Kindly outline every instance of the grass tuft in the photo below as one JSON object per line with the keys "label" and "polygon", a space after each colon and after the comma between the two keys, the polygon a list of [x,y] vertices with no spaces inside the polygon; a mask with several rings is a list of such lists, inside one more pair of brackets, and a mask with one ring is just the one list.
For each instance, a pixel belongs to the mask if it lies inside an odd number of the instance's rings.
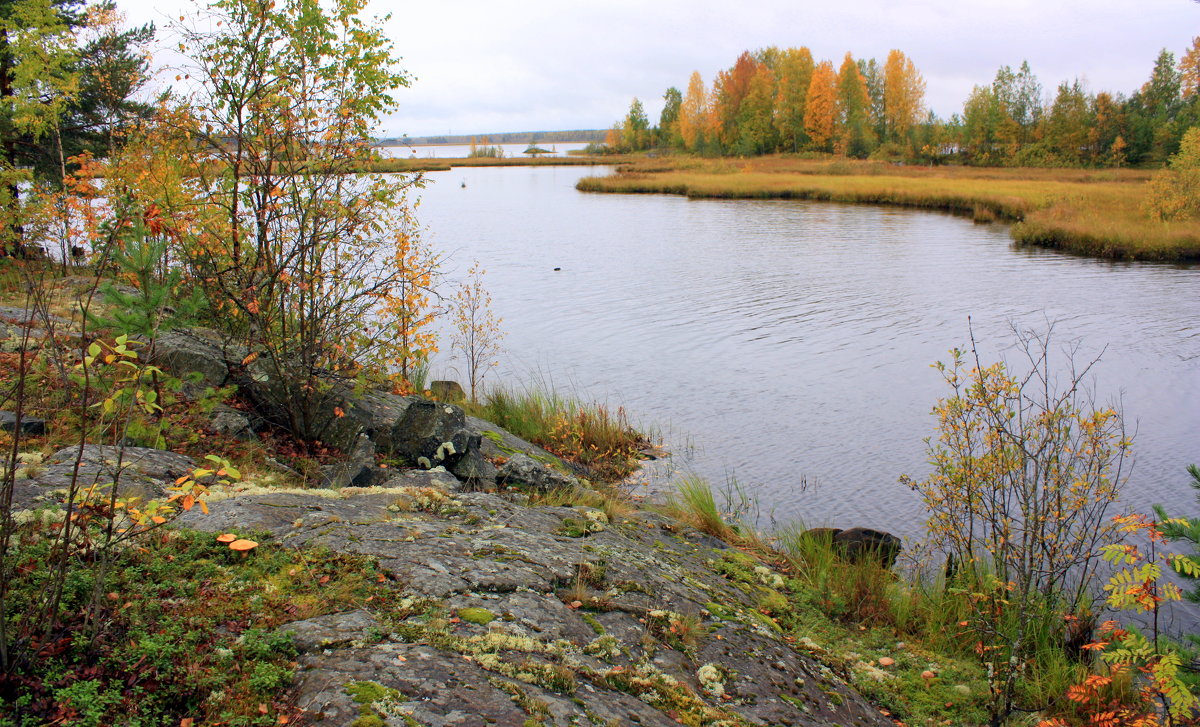
{"label": "grass tuft", "polygon": [[565,459],[588,467],[597,479],[604,481],[616,481],[624,478],[636,470],[640,453],[650,442],[649,438],[631,425],[624,409],[619,406],[615,411],[600,403],[587,403],[555,393],[531,388],[519,389],[495,387],[485,395],[482,402],[463,406],[468,413],[496,424],[517,436],[532,442]]}

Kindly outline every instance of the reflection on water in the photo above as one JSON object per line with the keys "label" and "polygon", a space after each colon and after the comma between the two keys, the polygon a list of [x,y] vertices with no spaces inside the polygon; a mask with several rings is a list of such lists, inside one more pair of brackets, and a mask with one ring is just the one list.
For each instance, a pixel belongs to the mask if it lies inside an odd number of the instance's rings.
{"label": "reflection on water", "polygon": [[585,397],[604,398],[663,430],[668,446],[691,453],[684,464],[719,484],[731,475],[757,495],[766,514],[818,524],[877,526],[907,535],[918,532],[921,514],[916,496],[896,483],[903,472],[920,478],[926,471],[923,439],[933,433],[930,408],[947,391],[930,364],[967,343],[969,315],[987,356],[997,358],[1013,341],[1008,325],[1038,326],[1051,319],[1062,342],[1076,339],[1091,353],[1107,348],[1095,374],[1102,397],[1122,396],[1126,413],[1138,423],[1135,467],[1126,500],[1138,508],[1160,501],[1186,512],[1196,512],[1184,467],[1200,457],[1200,269],[1104,262],[1012,247],[1004,226],[979,226],[959,217],[910,210],[791,201],[691,201],[678,197],[581,194],[573,190],[576,179],[593,171],[572,168],[486,168],[432,174],[419,213],[435,246],[452,257],[449,275],[462,275],[474,258],[483,261],[497,314],[503,317],[506,353],[497,378],[520,383],[536,376]]}

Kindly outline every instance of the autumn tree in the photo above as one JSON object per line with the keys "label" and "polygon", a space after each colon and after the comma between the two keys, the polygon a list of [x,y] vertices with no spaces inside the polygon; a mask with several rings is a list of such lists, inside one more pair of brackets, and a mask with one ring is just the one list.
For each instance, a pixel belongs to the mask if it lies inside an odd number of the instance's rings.
{"label": "autumn tree", "polygon": [[805,127],[805,116],[807,96],[813,73],[814,65],[811,53],[807,47],[790,48],[783,52],[777,71],[777,96],[775,100],[775,126],[785,150],[795,152],[799,151],[808,139]]}
{"label": "autumn tree", "polygon": [[875,143],[870,117],[870,102],[865,82],[851,54],[847,53],[839,70],[837,82],[837,95],[836,114],[838,131],[835,147],[839,152],[852,157],[861,158],[866,157],[874,147]]}
{"label": "autumn tree", "polygon": [[707,94],[702,77],[698,71],[694,71],[689,80],[686,93],[681,103],[679,115],[679,132],[684,148],[690,151],[696,151],[700,142],[705,124],[707,99]]}
{"label": "autumn tree", "polygon": [[23,210],[21,202],[21,186],[32,178],[24,166],[21,152],[26,144],[39,143],[55,129],[68,103],[78,91],[78,72],[73,66],[77,57],[71,28],[77,23],[78,3],[73,0],[6,0],[0,4],[0,156],[0,254],[11,255],[24,249],[25,243],[22,237]]}
{"label": "autumn tree", "polygon": [[73,14],[72,35],[75,50],[65,69],[76,78],[75,90],[64,98],[60,112],[43,144],[31,137],[18,145],[17,156],[20,164],[32,167],[36,177],[58,183],[62,178],[71,158],[86,152],[95,158],[105,158],[132,128],[152,115],[153,107],[136,99],[149,79],[146,47],[155,34],[152,24],[126,29],[122,16],[111,2],[100,2]]}
{"label": "autumn tree", "polygon": [[768,153],[774,151],[777,144],[776,131],[774,121],[775,77],[768,65],[760,63],[751,82],[738,114],[738,135],[737,151],[742,154],[752,155]]}
{"label": "autumn tree", "polygon": [[1077,78],[1073,83],[1063,83],[1058,87],[1055,99],[1046,118],[1043,143],[1057,164],[1078,165],[1083,163],[1089,140],[1093,118],[1091,111],[1093,103]]}
{"label": "autumn tree", "polygon": [[1110,94],[1106,92],[1100,92],[1093,98],[1091,115],[1093,122],[1088,134],[1089,157],[1092,163],[1104,166],[1121,166],[1125,161],[1125,142],[1124,137],[1127,133],[1123,105]]}
{"label": "autumn tree", "polygon": [[494,315],[492,308],[492,299],[483,284],[484,271],[476,260],[467,274],[467,278],[459,287],[451,303],[452,329],[452,347],[463,359],[471,400],[476,401],[486,371],[497,364],[496,358],[500,353],[503,334],[499,326],[502,320]]}
{"label": "autumn tree", "polygon": [[679,120],[683,97],[678,88],[670,87],[664,94],[664,104],[657,129],[658,137],[658,143],[663,146],[679,146],[680,140]]}
{"label": "autumn tree", "polygon": [[883,73],[884,113],[889,141],[901,142],[906,140],[911,131],[924,114],[925,81],[911,60],[898,50],[893,49],[888,54]]}
{"label": "autumn tree", "polygon": [[990,725],[1000,726],[1015,708],[1018,684],[1036,677],[1025,670],[1048,643],[1061,650],[1063,634],[1038,633],[1043,624],[1062,629],[1064,614],[1089,613],[1094,596],[1090,588],[1101,567],[1099,547],[1114,541],[1117,528],[1108,517],[1126,479],[1131,443],[1118,410],[1096,405],[1086,382],[1095,361],[1077,360],[1070,349],[1060,355],[1047,333],[1017,332],[1019,362],[984,364],[973,341],[971,351],[953,350],[951,363],[936,365],[952,392],[933,408],[938,421],[936,437],[927,441],[932,473],[924,482],[901,478],[921,496],[929,517],[926,527],[928,538],[953,563],[953,586],[968,592],[968,630],[981,644],[976,650],[988,673]]}
{"label": "autumn tree", "polygon": [[1180,60],[1179,65],[1180,83],[1181,93],[1184,100],[1188,100],[1194,97],[1200,89],[1200,36],[1193,38],[1191,47],[1186,51]]}
{"label": "autumn tree", "polygon": [[635,151],[644,149],[648,142],[649,122],[642,103],[635,97],[632,101],[629,109],[622,123],[621,129],[622,135],[622,142],[625,148]]}
{"label": "autumn tree", "polygon": [[1166,222],[1192,217],[1200,212],[1200,127],[1192,127],[1184,135],[1178,152],[1169,159],[1168,168],[1157,173],[1148,184],[1147,211],[1158,220]]}
{"label": "autumn tree", "polygon": [[403,393],[417,393],[421,390],[431,354],[438,352],[437,338],[433,328],[438,310],[435,304],[434,290],[442,261],[421,237],[415,225],[409,225],[397,235],[392,263],[397,274],[390,289],[383,293],[380,317],[384,335],[387,340],[385,361],[393,376],[395,388]]}
{"label": "autumn tree", "polygon": [[761,64],[748,52],[743,52],[731,68],[719,72],[713,84],[713,103],[710,109],[716,128],[716,138],[725,151],[733,150],[738,143],[740,134],[739,125],[741,108],[743,101],[749,93],[752,82]]}
{"label": "autumn tree", "polygon": [[831,62],[823,61],[815,67],[806,97],[805,108],[805,132],[811,140],[811,144],[816,150],[829,151],[834,137],[837,104],[836,76]]}
{"label": "autumn tree", "polygon": [[389,262],[399,236],[406,228],[408,178],[400,176],[358,176],[348,173],[376,157],[369,143],[375,122],[394,107],[393,91],[408,84],[408,76],[394,66],[392,48],[378,21],[360,16],[366,0],[217,0],[195,26],[181,26],[194,92],[188,103],[195,120],[185,131],[192,136],[190,184],[203,207],[195,229],[177,248],[213,310],[253,353],[250,396],[278,423],[304,439],[321,439],[333,424],[330,413],[340,399],[339,384],[358,374],[361,362],[379,354],[386,341],[374,323],[380,303],[404,273]]}

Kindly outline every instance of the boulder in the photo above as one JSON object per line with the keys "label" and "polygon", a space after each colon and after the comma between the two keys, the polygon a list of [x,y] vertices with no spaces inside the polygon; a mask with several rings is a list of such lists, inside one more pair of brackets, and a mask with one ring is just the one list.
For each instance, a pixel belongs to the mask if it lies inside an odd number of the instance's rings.
{"label": "boulder", "polygon": [[196,328],[166,331],[160,334],[155,343],[155,347],[150,362],[180,378],[186,378],[192,374],[199,374],[199,384],[203,387],[220,387],[230,383],[230,369],[225,348],[218,334],[208,329]]}
{"label": "boulder", "polygon": [[[186,512],[178,524],[213,533],[269,530],[287,548],[321,547],[375,558],[382,576],[396,585],[397,599],[363,602],[360,609],[281,625],[278,632],[291,632],[298,651],[296,678],[285,699],[306,709],[306,723],[331,727],[415,723],[430,725],[615,724],[670,727],[682,721],[697,724],[890,727],[893,723],[812,654],[823,650],[810,640],[802,648],[759,610],[757,567],[740,580],[712,567],[728,557],[687,536],[688,526],[652,512],[631,513],[618,525],[606,526],[603,511],[585,507],[520,506],[505,496],[474,492],[430,493],[348,488],[341,491],[245,492],[209,503],[210,513]],[[674,620],[696,622],[694,641],[672,639]],[[390,487],[410,486],[435,472],[409,472],[388,481]],[[603,608],[573,603],[596,600]],[[583,536],[579,522],[593,523]]]}
{"label": "boulder", "polygon": [[495,489],[498,472],[496,467],[485,458],[480,448],[469,449],[469,450],[453,467],[450,471],[460,480],[464,483],[466,489],[482,491],[491,491]]}
{"label": "boulder", "polygon": [[[22,415],[20,423],[19,430],[21,434],[26,435],[39,436],[46,434],[46,420],[28,415]],[[16,413],[7,411],[0,411],[0,430],[12,432],[18,429]]]}
{"label": "boulder", "polygon": [[877,560],[883,568],[888,569],[892,567],[902,548],[901,540],[895,536],[883,531],[858,527],[849,529],[831,528],[812,528],[804,531],[803,537],[817,542],[830,544],[840,556],[851,562],[857,563],[869,558]]}
{"label": "boulder", "polygon": [[322,467],[322,486],[331,489],[339,489],[345,487],[368,487],[380,484],[389,477],[390,473],[377,465],[375,458],[376,446],[366,435],[359,435],[356,445],[345,460]]}
{"label": "boulder", "polygon": [[560,472],[522,453],[517,453],[510,456],[500,468],[497,477],[497,484],[531,489],[538,492],[546,492],[557,489],[571,489],[581,485],[575,477]]}
{"label": "boulder", "polygon": [[213,410],[208,427],[211,431],[245,441],[254,441],[258,438],[251,418],[244,413],[231,407],[220,405]]}
{"label": "boulder", "polygon": [[902,548],[901,540],[892,534],[877,530],[857,527],[839,531],[833,537],[834,544],[843,550],[847,561],[860,562],[866,559],[876,559],[884,569],[892,568]]}

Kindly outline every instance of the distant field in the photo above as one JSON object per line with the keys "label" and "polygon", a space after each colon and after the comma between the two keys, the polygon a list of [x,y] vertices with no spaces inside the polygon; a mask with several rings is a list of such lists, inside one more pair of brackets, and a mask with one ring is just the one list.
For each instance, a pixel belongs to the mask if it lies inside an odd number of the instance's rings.
{"label": "distant field", "polygon": [[677,158],[643,159],[624,166],[616,176],[583,178],[577,187],[583,191],[621,193],[667,193],[699,198],[785,198],[896,205],[945,210],[973,216],[979,222],[999,220],[1016,222],[1011,233],[1017,241],[1110,259],[1168,261],[1200,261],[1200,221],[1164,223],[1153,220],[1143,211],[1146,182],[1153,173],[1145,170],[1112,170],[894,166],[887,163],[766,157],[746,160]]}

